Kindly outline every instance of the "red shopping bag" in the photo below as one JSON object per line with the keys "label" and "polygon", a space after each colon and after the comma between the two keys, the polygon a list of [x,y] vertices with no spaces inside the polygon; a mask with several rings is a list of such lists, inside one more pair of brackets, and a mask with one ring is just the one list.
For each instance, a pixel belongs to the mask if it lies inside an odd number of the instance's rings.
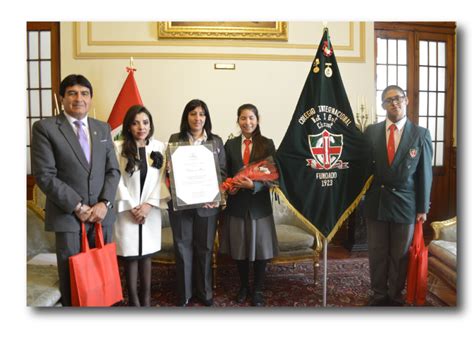
{"label": "red shopping bag", "polygon": [[80,253],[69,258],[71,286],[71,298],[73,306],[84,306],[101,307],[110,306],[122,300],[123,300],[122,290],[117,260],[115,243],[104,244],[102,228],[101,224],[95,223],[95,232],[96,248],[90,249],[84,223],[82,227],[81,253]]}
{"label": "red shopping bag", "polygon": [[423,305],[425,302],[427,290],[428,262],[428,250],[424,244],[422,222],[418,222],[415,226],[415,230],[412,244],[409,249],[409,259],[407,277],[407,291],[406,302],[409,304]]}
{"label": "red shopping bag", "polygon": [[425,303],[427,291],[428,266],[428,249],[423,244],[423,248],[419,256],[419,260],[417,282],[417,290],[415,300],[416,305],[424,305]]}

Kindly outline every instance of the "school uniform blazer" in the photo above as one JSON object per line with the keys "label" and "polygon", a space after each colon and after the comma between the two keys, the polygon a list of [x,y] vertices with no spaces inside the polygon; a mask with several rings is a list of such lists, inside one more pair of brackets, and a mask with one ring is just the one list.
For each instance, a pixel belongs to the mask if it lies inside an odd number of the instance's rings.
{"label": "school uniform blazer", "polygon": [[385,121],[368,127],[365,133],[367,139],[371,147],[372,155],[372,169],[374,180],[366,195],[364,216],[381,221],[411,224],[415,222],[417,213],[429,213],[430,195],[432,180],[432,143],[429,131],[424,128],[417,126],[407,119],[392,165],[388,165],[385,125]]}
{"label": "school uniform blazer", "polygon": [[[262,182],[254,181],[254,190],[241,189],[234,195],[229,195],[227,202],[226,212],[230,215],[243,218],[249,212],[252,219],[258,219],[272,214],[272,209],[270,196],[268,188]],[[234,176],[244,167],[242,157],[242,140],[241,135],[227,141],[225,146],[227,165],[227,169],[230,178]],[[275,154],[275,147],[272,140],[262,136],[265,150],[265,157],[272,156]],[[250,157],[250,163],[255,161],[254,153],[255,149],[252,149]]]}
{"label": "school uniform blazer", "polygon": [[[111,136],[110,126],[106,123],[89,117],[88,122],[91,146],[91,163],[88,163],[74,131],[64,114],[36,122],[33,126],[31,153],[33,174],[39,187],[46,194],[45,221],[45,227],[46,231],[65,232],[75,232],[80,230],[80,222],[73,211],[79,202],[92,206],[103,199],[113,202],[120,176],[118,165]],[[115,220],[115,216],[113,210],[108,210],[102,224],[105,226],[112,225]]]}
{"label": "school uniform blazer", "polygon": [[[138,256],[150,254],[161,250],[161,209],[167,209],[167,202],[170,198],[169,190],[166,186],[164,177],[166,168],[166,161],[164,158],[162,168],[158,169],[151,166],[153,162],[150,156],[151,152],[156,151],[161,152],[165,158],[166,145],[158,140],[151,139],[145,148],[145,152],[147,161],[147,172],[141,195],[140,194],[140,170],[137,170],[131,175],[124,170],[127,164],[127,159],[121,155],[122,151],[123,141],[119,141],[115,142],[115,149],[120,168],[121,176],[115,199],[115,209],[117,213],[117,219],[114,226],[113,236],[117,244],[117,254],[123,256]],[[142,238],[140,242],[139,238],[139,225],[135,223],[130,210],[144,203],[148,203],[153,206],[148,215],[145,222],[142,226]],[[139,245],[141,241],[141,250]]]}
{"label": "school uniform blazer", "polygon": [[[214,153],[218,154],[217,155],[220,169],[221,176],[221,180],[224,181],[227,175],[226,168],[226,160],[224,148],[222,139],[217,135],[214,134],[210,137],[208,137],[207,142],[209,143],[213,143],[215,148]],[[221,208],[196,208],[197,214],[202,217],[205,217],[218,214]],[[178,133],[177,133],[170,136],[169,143],[173,143],[182,142],[190,144],[187,138],[181,140]],[[173,211],[172,206],[168,209],[174,213],[178,213],[181,211]]]}

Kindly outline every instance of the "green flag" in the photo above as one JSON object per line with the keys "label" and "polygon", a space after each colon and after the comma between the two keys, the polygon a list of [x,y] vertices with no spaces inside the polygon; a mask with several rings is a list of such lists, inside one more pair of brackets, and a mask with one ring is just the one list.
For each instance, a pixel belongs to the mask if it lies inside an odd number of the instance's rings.
{"label": "green flag", "polygon": [[325,29],[315,57],[287,131],[276,153],[276,157],[280,173],[280,189],[276,191],[284,197],[298,217],[314,230],[330,241],[341,225],[357,205],[363,194],[370,184],[369,173],[369,149],[360,131],[355,124],[352,111],[345,91],[327,29]]}

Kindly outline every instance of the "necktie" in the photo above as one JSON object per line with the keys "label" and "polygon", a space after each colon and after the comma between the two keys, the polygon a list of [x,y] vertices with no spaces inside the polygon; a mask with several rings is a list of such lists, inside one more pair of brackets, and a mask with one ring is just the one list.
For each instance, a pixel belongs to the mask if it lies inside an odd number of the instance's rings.
{"label": "necktie", "polygon": [[391,124],[389,128],[390,130],[387,147],[388,161],[389,165],[391,165],[393,161],[395,154],[395,143],[394,132],[397,128],[395,124]]}
{"label": "necktie", "polygon": [[86,134],[84,130],[84,124],[81,120],[77,120],[73,122],[76,125],[77,129],[77,136],[82,149],[88,162],[90,162],[90,148],[88,140]]}
{"label": "necktie", "polygon": [[249,163],[250,159],[250,145],[252,142],[253,141],[249,139],[245,139],[244,142],[245,145],[243,157],[243,161],[244,165],[247,165]]}

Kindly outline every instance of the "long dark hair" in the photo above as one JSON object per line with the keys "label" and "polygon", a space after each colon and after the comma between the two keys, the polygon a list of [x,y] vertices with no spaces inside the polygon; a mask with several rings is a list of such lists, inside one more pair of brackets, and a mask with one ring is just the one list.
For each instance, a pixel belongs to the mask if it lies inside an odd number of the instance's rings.
{"label": "long dark hair", "polygon": [[255,115],[257,119],[257,125],[255,129],[252,134],[252,147],[254,159],[257,160],[262,159],[266,157],[266,153],[262,135],[260,129],[260,124],[259,126],[260,119],[258,110],[256,106],[252,104],[248,103],[242,105],[238,108],[237,115],[237,123],[239,122],[239,118],[243,110],[251,110]]}
{"label": "long dark hair", "polygon": [[135,105],[130,107],[125,116],[123,123],[122,130],[123,142],[121,155],[127,159],[127,164],[125,170],[131,176],[135,170],[136,167],[139,163],[138,152],[137,145],[133,136],[131,132],[130,128],[134,121],[136,116],[141,113],[144,113],[148,116],[150,124],[150,131],[146,139],[147,139],[147,145],[149,140],[153,135],[154,131],[153,119],[151,114],[144,106],[140,105]]}
{"label": "long dark hair", "polygon": [[212,140],[213,135],[211,131],[212,131],[212,125],[209,110],[205,102],[201,100],[197,99],[193,99],[187,103],[183,111],[180,125],[180,129],[179,138],[183,140],[187,140],[188,138],[187,133],[189,132],[190,128],[188,121],[188,116],[191,111],[198,107],[202,108],[204,112],[206,117],[204,125],[204,129],[206,132],[208,140]]}

